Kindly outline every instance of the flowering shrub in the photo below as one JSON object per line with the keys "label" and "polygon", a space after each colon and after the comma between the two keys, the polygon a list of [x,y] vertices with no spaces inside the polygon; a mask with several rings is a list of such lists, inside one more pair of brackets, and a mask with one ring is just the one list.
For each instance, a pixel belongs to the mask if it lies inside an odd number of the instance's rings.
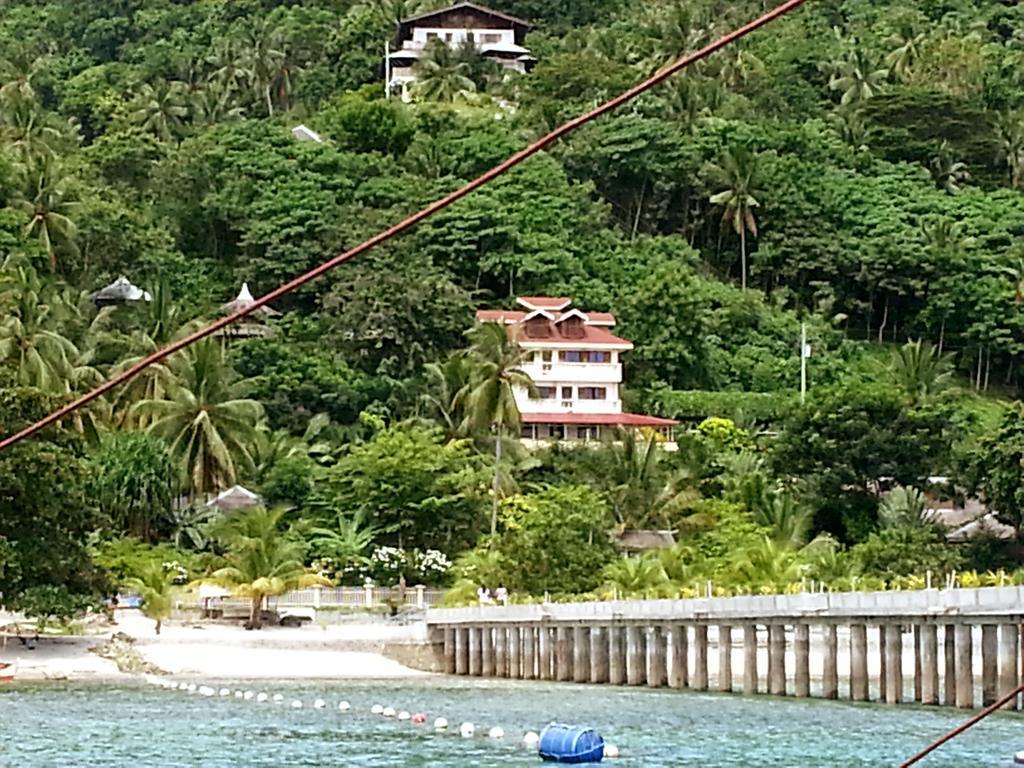
{"label": "flowering shrub", "polygon": [[436,585],[444,582],[452,566],[450,559],[441,551],[430,549],[423,551],[416,549],[410,550],[389,546],[377,546],[365,563],[351,563],[339,569],[329,557],[313,561],[313,566],[323,577],[340,580],[344,584],[362,584],[368,579],[379,585],[395,585],[403,575],[408,584]]}
{"label": "flowering shrub", "polygon": [[172,583],[176,585],[181,585],[186,584],[189,580],[189,574],[187,568],[177,561],[165,561],[161,565],[167,573],[173,575]]}

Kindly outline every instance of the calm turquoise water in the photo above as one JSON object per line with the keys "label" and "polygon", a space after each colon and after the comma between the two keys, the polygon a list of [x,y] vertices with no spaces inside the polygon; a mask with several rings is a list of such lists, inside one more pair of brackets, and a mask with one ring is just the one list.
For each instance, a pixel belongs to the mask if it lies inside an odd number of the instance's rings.
{"label": "calm turquoise water", "polygon": [[[431,679],[426,681],[343,684],[277,683],[237,686],[303,700],[302,711],[268,703],[203,697],[148,687],[45,684],[0,688],[0,766],[115,766],[508,766],[540,765],[537,757],[518,747],[522,734],[554,720],[592,725],[624,752],[618,766],[893,766],[962,719],[962,714],[912,707],[889,709],[877,706],[536,683]],[[1024,716],[996,715],[919,764],[928,768],[1010,766],[1013,752],[1024,749]],[[371,716],[368,709],[376,703],[447,718],[456,728],[464,719],[476,723],[478,735],[499,724],[508,734],[503,742],[433,733],[428,727]],[[345,715],[333,709],[341,698],[350,701],[354,709]],[[332,709],[312,710],[309,704],[316,698],[326,698]]]}

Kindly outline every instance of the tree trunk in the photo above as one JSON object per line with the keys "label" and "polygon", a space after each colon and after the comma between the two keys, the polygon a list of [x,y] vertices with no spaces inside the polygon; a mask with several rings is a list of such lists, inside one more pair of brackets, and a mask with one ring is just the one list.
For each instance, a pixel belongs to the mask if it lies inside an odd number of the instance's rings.
{"label": "tree trunk", "polygon": [[265,99],[268,110],[268,117],[273,117],[273,109],[271,93],[271,85],[272,84],[268,83],[264,90]]}
{"label": "tree trunk", "polygon": [[741,288],[746,291],[747,285],[747,264],[746,243],[746,239],[745,235],[746,231],[745,223],[741,228],[740,232],[741,242]]}
{"label": "tree trunk", "polygon": [[496,536],[497,516],[498,516],[500,468],[502,455],[502,431],[500,427],[496,430],[495,463],[495,468],[493,482],[493,501],[491,521],[491,533],[492,545]]}
{"label": "tree trunk", "polygon": [[250,626],[253,629],[261,629],[262,623],[262,610],[263,596],[259,595],[251,599]]}
{"label": "tree trunk", "polygon": [[158,637],[161,633],[162,623],[162,618],[156,618],[155,621],[155,633]]}
{"label": "tree trunk", "polygon": [[982,368],[983,360],[983,347],[979,347],[977,365],[975,377],[975,387],[976,391],[980,391],[981,387]]}
{"label": "tree trunk", "polygon": [[632,229],[630,241],[635,242],[639,228],[646,188],[647,179],[645,178],[639,194],[639,198],[636,203],[636,207]]}
{"label": "tree trunk", "polygon": [[882,343],[884,339],[884,333],[888,320],[889,306],[888,295],[886,293],[882,319],[878,331],[878,342]]}
{"label": "tree trunk", "polygon": [[940,333],[938,345],[938,353],[941,357],[943,351],[944,341],[944,334],[946,321],[944,317],[940,325]]}
{"label": "tree trunk", "polygon": [[986,393],[989,389],[990,376],[991,368],[991,346],[986,346],[986,360],[983,389]]}

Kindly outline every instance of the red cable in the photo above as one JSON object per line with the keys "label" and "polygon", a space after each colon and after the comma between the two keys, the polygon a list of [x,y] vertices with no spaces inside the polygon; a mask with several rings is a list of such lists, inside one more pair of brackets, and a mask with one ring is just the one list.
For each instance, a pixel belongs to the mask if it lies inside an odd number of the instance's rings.
{"label": "red cable", "polygon": [[28,427],[0,441],[1,451],[70,414],[129,380],[149,366],[245,317],[253,312],[345,262],[411,228],[423,220],[444,209],[506,172],[573,130],[615,109],[654,87],[685,67],[706,57],[802,5],[806,0],[788,0],[781,5],[744,26],[727,34],[700,50],[659,71],[646,80],[591,111],[564,124],[461,188],[348,251],[336,256],[259,298],[251,305],[219,320],[155,352],[115,377]]}

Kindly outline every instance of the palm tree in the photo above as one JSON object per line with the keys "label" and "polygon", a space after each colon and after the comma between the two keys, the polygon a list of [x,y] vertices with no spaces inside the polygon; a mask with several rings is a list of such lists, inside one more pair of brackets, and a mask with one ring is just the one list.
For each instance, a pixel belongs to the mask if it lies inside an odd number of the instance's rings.
{"label": "palm tree", "polygon": [[11,98],[0,116],[0,132],[7,146],[25,166],[41,161],[51,161],[56,158],[59,147],[64,139],[64,132],[58,127],[59,122],[43,110],[37,101],[19,98]]}
{"label": "palm tree", "polygon": [[212,530],[213,536],[226,550],[226,565],[210,575],[213,581],[233,587],[236,595],[250,599],[251,608],[247,628],[258,629],[262,627],[262,608],[267,597],[280,595],[292,589],[328,583],[326,579],[308,572],[303,564],[304,546],[291,529],[284,531],[280,528],[285,509],[270,510],[257,507],[224,518],[216,523]]}
{"label": "palm tree", "polygon": [[183,120],[188,116],[188,92],[183,83],[177,81],[169,82],[161,80],[154,85],[143,83],[134,101],[134,107],[129,117],[131,122],[167,142],[172,142],[180,138],[184,130]]}
{"label": "palm tree", "polygon": [[608,447],[611,463],[604,478],[594,478],[598,485],[607,489],[606,494],[619,525],[625,527],[664,527],[669,525],[673,515],[687,502],[698,498],[688,473],[668,470],[665,463],[666,455],[661,449],[657,436],[652,434],[645,439],[635,430],[620,430]]}
{"label": "palm tree", "polygon": [[51,269],[56,270],[58,250],[77,253],[76,239],[78,232],[77,227],[71,218],[79,206],[68,189],[72,177],[64,175],[57,161],[43,158],[25,169],[24,176],[23,193],[18,205],[28,218],[24,231],[25,236],[38,239],[49,256]]}
{"label": "palm tree", "polygon": [[840,104],[844,106],[859,104],[868,100],[878,93],[888,78],[889,70],[876,64],[866,50],[858,45],[855,39],[851,42],[851,47],[841,59],[833,65],[834,71],[829,82],[830,89],[841,92]]}
{"label": "palm tree", "polygon": [[748,231],[756,237],[758,233],[757,223],[753,209],[760,205],[756,196],[761,194],[761,180],[759,170],[759,157],[744,145],[736,145],[727,149],[723,156],[721,164],[712,167],[712,173],[719,186],[725,186],[723,190],[710,197],[710,202],[723,208],[722,222],[729,221],[741,239],[741,288],[747,289],[747,262],[746,235]]}
{"label": "palm tree", "polygon": [[466,334],[472,343],[467,356],[472,369],[467,397],[465,425],[477,435],[489,429],[493,432],[495,440],[495,471],[493,485],[494,494],[491,525],[492,540],[496,533],[502,447],[502,441],[507,432],[518,434],[521,427],[521,415],[515,399],[515,389],[525,390],[531,396],[536,396],[536,388],[530,376],[520,369],[529,356],[508,333],[504,325],[487,321],[477,325]]}
{"label": "palm tree", "polygon": [[741,45],[737,46],[728,50],[719,61],[719,76],[726,86],[734,89],[746,86],[752,78],[763,75],[765,70],[764,64],[759,57]]}
{"label": "palm tree", "polygon": [[654,557],[628,557],[616,560],[608,564],[602,571],[603,584],[602,592],[612,599],[632,598],[647,599],[665,596],[670,590],[672,585],[659,560]]}
{"label": "palm tree", "polygon": [[212,69],[207,79],[208,86],[214,84],[225,97],[232,98],[250,85],[253,78],[253,72],[243,65],[243,58],[242,49],[238,41],[227,38],[221,38],[205,61]]}
{"label": "palm tree", "polygon": [[284,46],[284,41],[273,23],[268,18],[245,29],[238,43],[242,54],[243,69],[249,73],[250,83],[266,107],[268,116],[273,117],[275,85],[280,83],[282,78],[288,79],[287,55]]}
{"label": "palm tree", "polygon": [[952,147],[947,140],[943,140],[940,146],[938,154],[930,161],[929,169],[938,188],[943,190],[950,194],[957,194],[961,189],[963,183],[971,178],[966,164],[960,161],[955,160]]}
{"label": "palm tree", "polygon": [[80,353],[76,346],[62,334],[59,321],[60,311],[51,300],[43,295],[43,285],[33,269],[23,266],[12,269],[11,287],[5,291],[0,299],[5,315],[0,322],[0,360],[13,369],[18,383],[24,386],[31,386],[52,394],[63,393],[67,380],[73,376],[73,361],[77,360]]}
{"label": "palm tree", "polygon": [[334,528],[315,527],[309,531],[311,551],[320,557],[331,558],[338,572],[343,572],[350,567],[369,564],[369,560],[365,554],[379,532],[375,527],[367,525],[364,510],[359,510],[350,516],[338,511]]}
{"label": "palm tree", "polygon": [[7,58],[0,60],[0,98],[8,103],[12,100],[35,100],[37,96],[37,87],[52,59],[46,55],[40,55],[26,46],[19,46],[12,51]]}
{"label": "palm tree", "polygon": [[465,62],[457,59],[448,45],[440,39],[435,39],[427,45],[415,66],[416,78],[415,92],[418,97],[428,101],[449,102],[454,101],[464,93],[476,91],[475,83],[468,77],[469,65]]}
{"label": "palm tree", "polygon": [[464,402],[470,389],[471,365],[465,354],[453,354],[443,363],[429,363],[425,365],[429,390],[421,398],[430,411],[430,415],[441,424],[449,438],[460,436],[464,420]]}
{"label": "palm tree", "polygon": [[769,491],[756,500],[752,509],[755,522],[769,529],[769,535],[772,542],[778,545],[792,549],[798,549],[806,543],[813,519],[813,510],[798,503],[791,493],[783,491]]}
{"label": "palm tree", "polygon": [[926,500],[923,493],[916,488],[901,486],[896,486],[880,502],[878,511],[880,524],[887,528],[909,527],[918,526],[925,522],[926,506]]}
{"label": "palm tree", "polygon": [[207,125],[241,119],[244,115],[244,108],[233,103],[233,94],[215,81],[211,81],[206,86],[195,91],[191,98],[191,105],[194,123],[198,125]]}
{"label": "palm tree", "polygon": [[889,368],[893,382],[909,396],[912,402],[916,404],[926,400],[951,384],[954,369],[953,354],[942,354],[929,343],[916,340],[907,343],[893,352]]}
{"label": "palm tree", "polygon": [[143,601],[141,608],[143,615],[155,621],[155,634],[160,635],[163,621],[171,615],[173,604],[173,589],[175,574],[166,570],[161,562],[151,561],[141,567],[136,576],[126,580],[125,586],[137,592]]}
{"label": "palm tree", "polygon": [[173,456],[179,461],[183,472],[188,477],[192,497],[213,493],[235,483],[239,467],[252,471],[254,467],[252,451],[263,409],[257,401],[243,398],[233,372],[225,362],[223,349],[217,340],[208,339],[198,342],[172,358],[169,366],[176,379],[162,398],[140,401],[133,406],[134,415],[153,417],[147,430],[168,441]]}
{"label": "palm tree", "polygon": [[996,124],[999,157],[1005,162],[1009,174],[1010,186],[1015,189],[1024,188],[1024,113],[1018,112],[1008,112],[1001,115]]}
{"label": "palm tree", "polygon": [[888,42],[896,47],[886,56],[886,61],[892,74],[903,83],[909,82],[914,66],[921,57],[921,51],[926,38],[925,33],[915,33],[911,27],[906,26],[889,38]]}

